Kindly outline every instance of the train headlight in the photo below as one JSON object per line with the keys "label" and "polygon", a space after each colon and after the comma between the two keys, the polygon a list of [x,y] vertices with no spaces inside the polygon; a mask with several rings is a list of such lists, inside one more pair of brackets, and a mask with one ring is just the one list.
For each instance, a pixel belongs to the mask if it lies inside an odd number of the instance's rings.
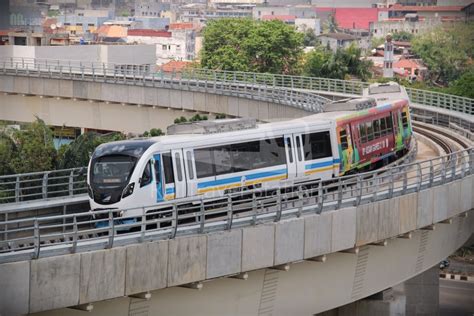
{"label": "train headlight", "polygon": [[93,195],[93,191],[90,185],[87,185],[87,191],[90,198],[92,199],[94,198]]}
{"label": "train headlight", "polygon": [[124,198],[132,194],[134,189],[135,183],[130,183],[130,184],[126,186],[124,190],[122,192],[122,198]]}

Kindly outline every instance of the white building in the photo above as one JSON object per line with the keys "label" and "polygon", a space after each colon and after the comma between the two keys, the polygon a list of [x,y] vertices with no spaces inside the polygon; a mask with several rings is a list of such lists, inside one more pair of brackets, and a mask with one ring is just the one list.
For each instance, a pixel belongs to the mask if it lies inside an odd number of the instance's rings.
{"label": "white building", "polygon": [[156,61],[159,66],[172,60],[185,61],[191,61],[195,59],[195,31],[187,29],[176,29],[168,31],[144,30],[137,29],[128,31],[127,42],[137,44],[151,44],[156,46]]}
{"label": "white building", "polygon": [[313,30],[315,35],[318,36],[321,34],[321,27],[320,20],[315,18],[296,18],[295,21],[295,25],[296,29],[300,32],[306,32],[306,30],[311,29]]}

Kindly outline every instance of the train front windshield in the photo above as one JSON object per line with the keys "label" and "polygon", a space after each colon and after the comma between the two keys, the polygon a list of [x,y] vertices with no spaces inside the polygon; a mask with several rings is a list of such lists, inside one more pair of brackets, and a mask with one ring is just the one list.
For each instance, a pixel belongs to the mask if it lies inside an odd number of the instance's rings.
{"label": "train front windshield", "polygon": [[123,189],[125,188],[129,181],[135,166],[137,158],[131,156],[119,155],[115,155],[111,156],[103,156],[93,161],[91,167],[91,181],[90,181],[93,193],[94,200],[98,203],[103,204],[109,204],[117,202],[120,200]]}

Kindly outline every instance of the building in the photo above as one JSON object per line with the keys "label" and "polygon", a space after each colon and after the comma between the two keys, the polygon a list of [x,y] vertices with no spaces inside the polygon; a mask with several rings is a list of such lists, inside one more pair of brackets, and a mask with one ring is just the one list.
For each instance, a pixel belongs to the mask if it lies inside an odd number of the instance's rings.
{"label": "building", "polygon": [[224,18],[248,18],[252,16],[252,9],[254,5],[241,4],[231,5],[220,5],[208,6],[204,4],[196,3],[188,4],[179,7],[177,15],[177,20],[184,22],[192,22],[196,23],[205,24],[209,20]]}
{"label": "building", "polygon": [[397,19],[394,18],[383,21],[375,22],[370,25],[370,32],[374,38],[381,38],[386,37],[389,33],[406,32],[415,35],[422,34],[429,31],[438,26],[442,24],[442,20],[438,18],[434,19],[415,18],[409,15],[405,18]]}
{"label": "building", "polygon": [[378,21],[388,19],[388,9],[384,8],[368,8],[346,7],[333,8],[325,7],[316,7],[317,16],[321,19],[321,23],[326,23],[326,25],[332,16],[336,22],[339,29],[348,30],[353,30],[368,31],[370,28],[370,24]]}
{"label": "building", "polygon": [[458,20],[460,21],[464,19],[465,14],[463,11],[464,6],[456,6],[452,5],[446,6],[403,6],[398,4],[393,6],[389,10],[389,18],[404,18],[408,14],[417,14],[421,18],[430,19],[435,18],[439,18],[443,20]]}
{"label": "building", "polygon": [[412,80],[422,80],[425,75],[426,75],[427,71],[427,67],[424,66],[420,61],[413,59],[405,59],[403,58],[393,63],[393,68],[401,70],[401,73],[403,73],[405,78],[408,78]]}
{"label": "building", "polygon": [[163,64],[173,60],[180,61],[191,61],[195,59],[196,55],[196,44],[195,40],[196,36],[196,29],[192,23],[171,23],[168,31],[163,30],[137,29],[132,29],[128,30],[127,43],[136,44],[150,44],[156,46],[156,54],[157,64]]}
{"label": "building", "polygon": [[99,27],[95,33],[94,41],[98,43],[125,43],[127,38],[127,28],[122,26],[114,25],[104,25]]}
{"label": "building", "polygon": [[252,15],[253,19],[258,20],[268,19],[269,16],[294,16],[296,20],[296,18],[317,18],[315,7],[310,5],[284,6],[268,6],[257,6],[252,8]]}
{"label": "building", "polygon": [[96,32],[97,30],[103,23],[112,18],[114,12],[107,10],[83,10],[79,9],[75,10],[73,14],[69,14],[65,13],[57,17],[58,24],[64,27],[71,37],[79,37],[86,38],[91,41],[92,37],[92,34]]}
{"label": "building", "polygon": [[296,18],[295,21],[295,25],[296,29],[300,32],[305,32],[309,29],[313,30],[315,35],[318,36],[321,34],[321,27],[320,20],[315,18]]}
{"label": "building", "polygon": [[135,5],[135,12],[134,16],[139,17],[160,17],[162,11],[166,11],[170,9],[170,4],[168,3],[163,3],[162,1],[152,0],[136,0]]}
{"label": "building", "polygon": [[334,53],[338,49],[344,49],[349,47],[350,45],[355,44],[360,47],[364,46],[361,38],[353,35],[342,33],[326,33],[328,34],[323,34],[319,36],[322,45],[330,48]]}

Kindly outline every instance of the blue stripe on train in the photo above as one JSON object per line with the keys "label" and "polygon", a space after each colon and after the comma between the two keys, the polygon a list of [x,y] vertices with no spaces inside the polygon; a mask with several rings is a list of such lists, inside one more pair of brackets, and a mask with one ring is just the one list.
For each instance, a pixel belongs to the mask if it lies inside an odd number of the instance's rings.
{"label": "blue stripe on train", "polygon": [[334,159],[332,160],[321,162],[314,163],[306,165],[305,164],[305,169],[308,170],[324,167],[333,165],[335,163],[339,163],[340,161],[340,159]]}
{"label": "blue stripe on train", "polygon": [[[240,182],[243,176],[235,176],[229,178],[198,183],[198,189],[199,189],[220,185],[231,184],[233,183]],[[272,176],[279,175],[287,173],[287,169],[285,168],[283,169],[274,170],[270,171],[262,172],[246,175],[245,176],[246,180],[253,180]]]}
{"label": "blue stripe on train", "polygon": [[175,193],[175,189],[173,188],[166,188],[165,194],[170,194]]}

